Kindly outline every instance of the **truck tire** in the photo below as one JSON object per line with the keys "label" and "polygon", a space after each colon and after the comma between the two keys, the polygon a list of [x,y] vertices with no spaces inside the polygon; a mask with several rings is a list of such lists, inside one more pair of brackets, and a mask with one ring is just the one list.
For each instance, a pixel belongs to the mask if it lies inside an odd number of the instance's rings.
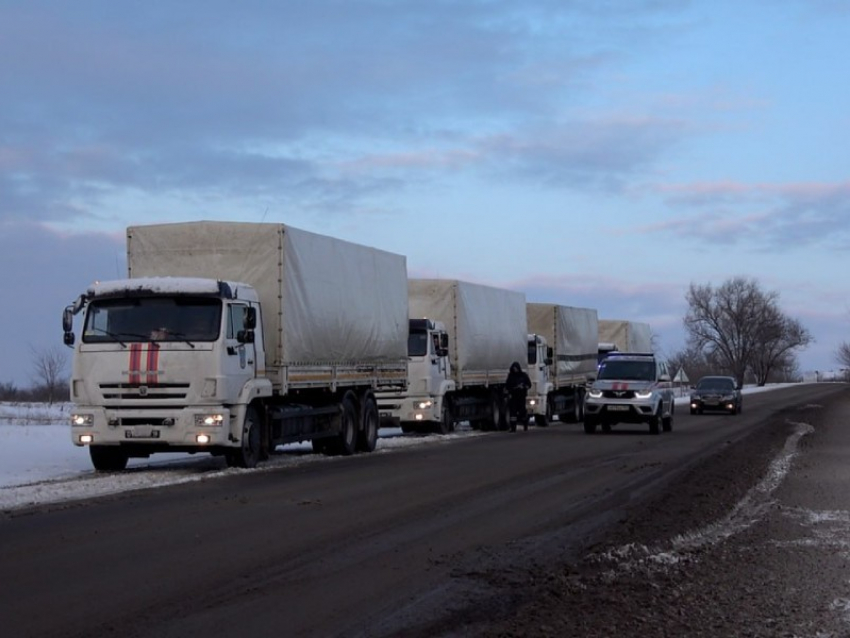
{"label": "truck tire", "polygon": [[345,456],[352,455],[356,451],[357,435],[357,415],[356,400],[353,393],[350,391],[344,395],[342,402],[342,412],[340,418],[340,431],[336,443],[336,449],[337,453]]}
{"label": "truck tire", "polygon": [[578,404],[578,415],[579,421],[583,421],[585,417],[585,403],[584,405],[585,394],[583,389],[579,389],[577,392],[577,396],[576,400]]}
{"label": "truck tire", "polygon": [[454,431],[454,423],[452,411],[450,403],[445,397],[442,401],[441,406],[440,420],[437,426],[438,433],[445,435]]}
{"label": "truck tire", "polygon": [[250,468],[255,468],[260,459],[262,443],[261,430],[262,425],[254,408],[248,407],[243,421],[240,447],[228,449],[225,455],[226,462],[229,467]]}
{"label": "truck tire", "polygon": [[569,422],[573,423],[577,423],[581,422],[582,418],[581,411],[581,406],[578,400],[578,397],[573,397],[572,408],[569,414]]}
{"label": "truck tire", "polygon": [[358,452],[365,452],[369,453],[374,451],[376,447],[378,438],[378,431],[380,419],[376,403],[374,396],[370,393],[364,399],[361,417],[361,428],[358,433],[356,447]]}
{"label": "truck tire", "polygon": [[97,471],[106,472],[113,472],[122,471],[126,468],[129,457],[126,452],[117,447],[92,445],[89,449],[90,456],[93,466]]}

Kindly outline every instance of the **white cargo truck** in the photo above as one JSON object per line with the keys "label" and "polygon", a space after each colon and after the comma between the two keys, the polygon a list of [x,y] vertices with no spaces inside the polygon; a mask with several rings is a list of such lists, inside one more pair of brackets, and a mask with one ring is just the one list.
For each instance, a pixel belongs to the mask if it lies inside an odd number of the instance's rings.
{"label": "white cargo truck", "polygon": [[528,413],[534,415],[535,423],[542,426],[548,425],[556,414],[560,421],[579,422],[583,417],[584,397],[589,378],[596,371],[599,331],[597,311],[593,309],[542,303],[527,303],[528,342],[528,372],[533,385],[528,394]]}
{"label": "white cargo truck", "polygon": [[599,319],[598,356],[599,364],[611,352],[638,353],[649,353],[653,352],[651,326],[647,323],[624,320],[613,320]]}
{"label": "white cargo truck", "polygon": [[524,293],[456,280],[428,279],[412,279],[408,282],[410,323],[408,350],[408,382],[406,391],[384,392],[377,395],[383,424],[400,426],[405,431],[424,431],[451,432],[457,422],[467,421],[476,429],[506,429],[508,421],[505,383],[511,364],[516,361],[523,365],[527,358],[527,332]]}
{"label": "white cargo truck", "polygon": [[[74,445],[88,446],[93,465],[97,470],[121,471],[129,459],[161,452],[204,452],[225,456],[229,466],[253,467],[281,444],[310,440],[315,451],[343,455],[375,449],[380,424],[375,391],[406,388],[408,310],[406,257],[277,224],[204,221],[129,227],[127,231],[128,279],[93,284],[63,314],[65,343],[75,347],[70,392],[74,405],[71,434]],[[79,338],[74,338],[74,315],[85,310]]]}

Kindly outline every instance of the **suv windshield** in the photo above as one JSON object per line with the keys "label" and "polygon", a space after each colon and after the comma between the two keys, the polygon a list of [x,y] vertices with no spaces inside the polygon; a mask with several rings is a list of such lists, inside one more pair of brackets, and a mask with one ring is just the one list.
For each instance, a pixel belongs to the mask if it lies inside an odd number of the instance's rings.
{"label": "suv windshield", "polygon": [[654,361],[622,360],[610,357],[604,360],[598,372],[598,379],[632,380],[637,381],[655,381],[655,373],[656,367]]}
{"label": "suv windshield", "polygon": [[219,299],[182,297],[151,297],[95,300],[89,306],[82,335],[82,342],[89,343],[167,341],[215,341],[219,336],[221,321],[221,303]]}

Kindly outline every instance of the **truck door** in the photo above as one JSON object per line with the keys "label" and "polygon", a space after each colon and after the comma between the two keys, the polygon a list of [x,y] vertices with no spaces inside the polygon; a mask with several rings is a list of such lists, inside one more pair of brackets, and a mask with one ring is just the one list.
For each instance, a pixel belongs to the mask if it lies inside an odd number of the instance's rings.
{"label": "truck door", "polygon": [[237,337],[240,331],[244,331],[244,314],[248,305],[244,303],[235,302],[226,304],[225,311],[225,348],[223,370],[228,388],[227,396],[233,400],[239,393],[247,381],[255,377],[256,373],[256,351],[254,343],[241,343]]}

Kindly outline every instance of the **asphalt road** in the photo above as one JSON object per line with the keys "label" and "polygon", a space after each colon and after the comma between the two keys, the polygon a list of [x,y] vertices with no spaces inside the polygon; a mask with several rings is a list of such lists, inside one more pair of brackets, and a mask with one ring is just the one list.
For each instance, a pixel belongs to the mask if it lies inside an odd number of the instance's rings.
{"label": "asphalt road", "polygon": [[[751,485],[770,461],[770,446],[762,446],[759,464],[747,450],[748,440],[767,431],[775,448],[783,438],[765,426],[796,406],[848,402],[845,385],[809,385],[747,396],[743,414],[737,416],[676,414],[673,433],[651,436],[642,428],[619,427],[610,435],[586,436],[577,425],[559,424],[517,433],[500,433],[387,454],[350,457],[273,472],[256,473],[15,513],[0,520],[0,616],[6,636],[241,636],[607,635],[603,601],[574,607],[568,628],[561,612],[575,582],[563,574],[601,543],[648,534],[659,543],[678,524],[715,518]],[[701,509],[664,510],[667,520],[652,509],[670,493],[681,493],[681,481],[711,466],[718,456],[739,464],[724,468],[723,478],[735,477],[721,499],[708,498]],[[823,461],[841,466],[847,457],[838,454]]]}

